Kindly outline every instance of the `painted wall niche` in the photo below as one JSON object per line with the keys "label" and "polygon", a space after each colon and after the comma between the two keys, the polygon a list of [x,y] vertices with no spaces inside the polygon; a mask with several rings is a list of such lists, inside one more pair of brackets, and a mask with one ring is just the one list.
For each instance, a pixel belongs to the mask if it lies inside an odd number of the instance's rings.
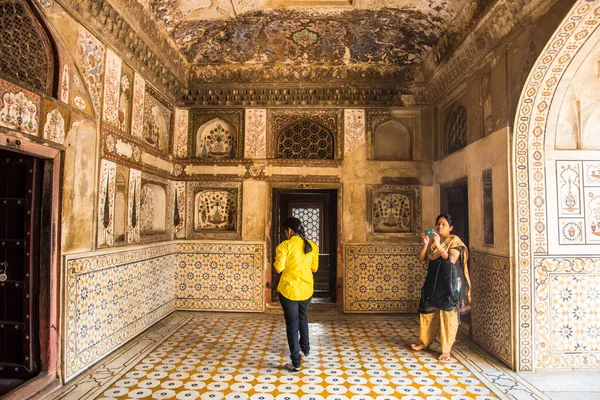
{"label": "painted wall niche", "polygon": [[219,118],[215,118],[200,126],[196,132],[195,143],[195,157],[200,158],[236,158],[236,151],[237,147],[236,140],[236,130],[232,125]]}
{"label": "painted wall niche", "polygon": [[187,210],[191,210],[187,216],[187,222],[188,238],[217,239],[241,239],[241,199],[242,187],[240,182],[194,182],[188,184],[187,198],[188,202]]}
{"label": "painted wall niche", "polygon": [[421,157],[420,146],[421,124],[421,118],[419,110],[403,109],[377,109],[375,110],[367,110],[367,129],[368,159],[382,161],[406,161],[419,160]]}
{"label": "painted wall niche", "polygon": [[406,185],[367,185],[368,239],[379,240],[405,238],[415,239],[421,230],[421,187],[417,184],[408,184]]}
{"label": "painted wall niche", "polygon": [[171,195],[168,189],[169,185],[168,180],[147,174],[142,174],[140,197],[139,221],[138,221],[140,232],[142,242],[146,242],[170,239],[170,229],[172,225],[167,217],[170,213],[170,209]]}
{"label": "painted wall niche", "polygon": [[172,128],[174,108],[161,94],[149,86],[146,86],[146,91],[144,101],[144,110],[142,136],[145,141],[162,153],[166,153],[169,151],[170,139]]}
{"label": "painted wall niche", "polygon": [[120,245],[126,243],[128,227],[128,207],[129,173],[129,169],[121,166],[117,166],[117,170],[115,187],[114,230],[114,245]]}
{"label": "painted wall niche", "polygon": [[191,110],[190,125],[188,131],[188,146],[189,152],[195,159],[204,160],[224,160],[238,159],[243,157],[244,109],[216,110],[197,110]]}

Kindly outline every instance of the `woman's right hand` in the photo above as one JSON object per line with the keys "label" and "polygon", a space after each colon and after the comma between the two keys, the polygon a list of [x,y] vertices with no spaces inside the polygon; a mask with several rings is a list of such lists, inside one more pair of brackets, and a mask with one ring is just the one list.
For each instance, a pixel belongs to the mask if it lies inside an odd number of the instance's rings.
{"label": "woman's right hand", "polygon": [[430,239],[429,235],[426,235],[425,232],[422,232],[421,236],[424,246],[428,246],[430,241]]}

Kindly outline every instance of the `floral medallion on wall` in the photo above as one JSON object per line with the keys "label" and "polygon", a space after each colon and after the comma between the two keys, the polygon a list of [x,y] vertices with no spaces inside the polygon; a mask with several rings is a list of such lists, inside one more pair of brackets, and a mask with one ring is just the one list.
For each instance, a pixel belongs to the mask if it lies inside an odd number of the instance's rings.
{"label": "floral medallion on wall", "polygon": [[367,199],[368,237],[371,239],[380,239],[404,237],[416,237],[421,230],[421,185],[413,184],[411,185],[367,185]]}
{"label": "floral medallion on wall", "polygon": [[144,107],[142,135],[144,141],[165,155],[169,150],[173,116],[174,112],[174,108],[165,97],[152,87],[147,85],[144,100]]}
{"label": "floral medallion on wall", "polygon": [[38,116],[40,108],[40,97],[37,95],[7,81],[0,79],[0,125],[12,129],[17,130],[30,135],[38,135]]}
{"label": "floral medallion on wall", "polygon": [[98,205],[98,247],[105,247],[114,245],[114,216],[115,194],[116,175],[117,165],[113,162],[106,160],[101,160],[99,188],[98,189],[99,198]]}
{"label": "floral medallion on wall", "polygon": [[194,109],[190,119],[190,129],[188,133],[188,147],[193,158],[200,159],[214,160],[221,159],[234,159],[242,157],[243,149],[244,109],[217,110],[204,110]]}
{"label": "floral medallion on wall", "polygon": [[101,42],[81,26],[78,26],[78,53],[78,59],[85,83],[87,87],[96,115],[99,115],[101,108],[101,98],[103,78],[105,47]]}
{"label": "floral medallion on wall", "polygon": [[44,113],[42,122],[43,128],[43,138],[52,141],[56,143],[63,144],[65,139],[69,118],[69,110],[53,101],[45,99],[43,101],[43,111]]}
{"label": "floral medallion on wall", "polygon": [[244,153],[246,158],[266,158],[266,132],[267,128],[266,119],[266,109],[247,109],[245,113],[245,149]]}
{"label": "floral medallion on wall", "polygon": [[146,88],[146,83],[143,77],[135,71],[134,76],[132,101],[132,105],[131,134],[136,137],[141,138],[143,137],[143,131],[144,127],[143,123],[144,117],[144,101]]}
{"label": "floral medallion on wall", "polygon": [[242,197],[242,182],[189,182],[187,192],[187,208],[190,212],[187,217],[187,226],[188,238],[217,239],[241,239]]}

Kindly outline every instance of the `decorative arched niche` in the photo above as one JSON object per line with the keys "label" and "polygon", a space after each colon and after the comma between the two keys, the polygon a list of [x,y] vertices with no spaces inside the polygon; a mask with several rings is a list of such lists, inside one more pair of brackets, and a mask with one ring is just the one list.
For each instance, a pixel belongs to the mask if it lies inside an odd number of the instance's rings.
{"label": "decorative arched niche", "polygon": [[187,209],[192,211],[187,214],[187,238],[216,239],[241,239],[241,193],[242,189],[241,182],[189,182],[187,190],[187,196],[188,202]]}
{"label": "decorative arched niche", "polygon": [[154,176],[149,174],[143,173],[141,182],[139,218],[137,222],[140,228],[141,242],[148,242],[171,239],[169,231],[172,225],[167,216],[170,215],[169,211],[172,207],[171,202],[171,196],[168,190],[168,180]]}
{"label": "decorative arched niche", "polygon": [[373,137],[373,160],[398,161],[408,161],[412,160],[412,150],[413,142],[411,133],[406,126],[394,120],[389,120],[380,124],[375,130]]}
{"label": "decorative arched niche", "polygon": [[115,220],[114,225],[114,240],[115,244],[124,244],[126,241],[127,230],[128,208],[128,171],[121,171],[120,169],[126,170],[118,165],[117,172],[115,194],[114,216]]}
{"label": "decorative arched niche", "polygon": [[195,157],[202,158],[235,158],[237,146],[236,139],[236,130],[234,126],[220,118],[215,118],[200,126],[196,131],[195,142]]}

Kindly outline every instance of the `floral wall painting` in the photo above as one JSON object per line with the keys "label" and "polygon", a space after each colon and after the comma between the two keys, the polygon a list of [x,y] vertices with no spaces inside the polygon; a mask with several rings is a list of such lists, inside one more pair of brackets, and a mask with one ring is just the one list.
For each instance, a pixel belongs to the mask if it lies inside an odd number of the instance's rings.
{"label": "floral wall painting", "polygon": [[345,144],[344,149],[345,153],[349,153],[359,146],[365,143],[365,110],[361,109],[346,109],[344,112],[344,122]]}
{"label": "floral wall painting", "polygon": [[369,237],[373,239],[379,239],[403,237],[414,237],[417,233],[421,231],[421,190],[419,185],[367,185],[367,203],[369,227]]}
{"label": "floral wall painting", "polygon": [[147,91],[144,100],[143,136],[143,139],[148,143],[162,152],[167,152],[169,148],[169,140],[171,124],[172,111],[168,108],[154,96]]}
{"label": "floral wall painting", "polygon": [[588,188],[586,191],[585,202],[586,200],[586,236],[589,243],[600,243],[600,188]]}
{"label": "floral wall painting", "polygon": [[106,54],[104,86],[103,113],[103,121],[109,122],[114,126],[118,126],[118,109],[120,86],[120,80],[122,65],[122,61],[114,52],[107,48]]}
{"label": "floral wall painting", "polygon": [[115,189],[117,165],[113,162],[106,160],[102,160],[100,174],[101,172],[100,181],[98,192],[99,193],[98,212],[98,247],[114,246],[114,217],[115,195]]}
{"label": "floral wall painting", "polygon": [[40,105],[40,97],[11,83],[0,79],[0,125],[12,129],[21,131],[23,133],[34,135],[38,135],[38,117]]}
{"label": "floral wall painting", "polygon": [[481,107],[482,129],[483,136],[487,136],[494,131],[493,123],[492,104],[492,88],[491,71],[489,70],[481,76]]}
{"label": "floral wall painting", "polygon": [[236,152],[236,145],[235,141],[236,135],[234,127],[221,119],[217,118],[202,125],[196,132],[196,151],[195,156],[201,158],[235,158]]}
{"label": "floral wall painting", "polygon": [[193,157],[197,160],[223,160],[239,158],[243,157],[244,145],[244,109],[228,109],[224,110],[216,109],[196,109],[190,111],[188,138],[187,144],[189,151],[189,156]]}
{"label": "floral wall painting", "polygon": [[143,77],[136,72],[133,79],[132,107],[131,130],[131,134],[136,137],[141,138],[143,137],[143,133],[144,127],[143,123],[144,117],[144,104],[146,87],[146,83]]}
{"label": "floral wall painting", "polygon": [[67,104],[69,103],[70,80],[70,68],[69,64],[65,63],[62,70],[60,78],[60,88],[59,92],[61,101]]}
{"label": "floral wall painting", "polygon": [[581,162],[561,162],[557,162],[559,187],[559,197],[560,201],[559,212],[559,216],[578,216],[582,214],[581,193],[582,186],[581,167]]}
{"label": "floral wall painting", "polygon": [[194,220],[194,228],[196,231],[203,230],[235,230],[236,199],[236,195],[234,191],[222,190],[205,190],[195,194]]}
{"label": "floral wall painting", "polygon": [[246,128],[245,133],[245,151],[244,153],[246,158],[266,158],[266,141],[267,121],[266,116],[267,112],[266,109],[247,109],[245,115],[245,124]]}
{"label": "floral wall painting", "polygon": [[140,223],[139,225],[140,218],[141,196],[141,171],[133,169],[131,169],[129,178],[128,213],[128,222],[127,243],[136,243],[140,242]]}
{"label": "floral wall painting", "polygon": [[117,165],[116,179],[115,184],[114,227],[114,239],[115,245],[126,243],[126,238],[128,226],[128,210],[129,168]]}
{"label": "floral wall painting", "polygon": [[216,239],[241,239],[241,198],[242,187],[241,182],[188,182],[187,195],[187,207],[190,211],[186,217],[188,238]]}
{"label": "floral wall painting", "polygon": [[172,182],[173,198],[173,233],[175,238],[185,238],[185,215],[186,211],[185,192],[185,182]]}
{"label": "floral wall painting", "polygon": [[120,80],[118,105],[117,116],[117,124],[119,129],[124,132],[128,132],[130,120],[130,115],[133,86],[133,70],[123,63]]}
{"label": "floral wall painting", "polygon": [[93,104],[94,110],[99,113],[101,106],[101,102],[102,86],[104,67],[105,47],[101,42],[81,26],[79,26],[78,48],[79,54],[78,60],[81,71]]}

